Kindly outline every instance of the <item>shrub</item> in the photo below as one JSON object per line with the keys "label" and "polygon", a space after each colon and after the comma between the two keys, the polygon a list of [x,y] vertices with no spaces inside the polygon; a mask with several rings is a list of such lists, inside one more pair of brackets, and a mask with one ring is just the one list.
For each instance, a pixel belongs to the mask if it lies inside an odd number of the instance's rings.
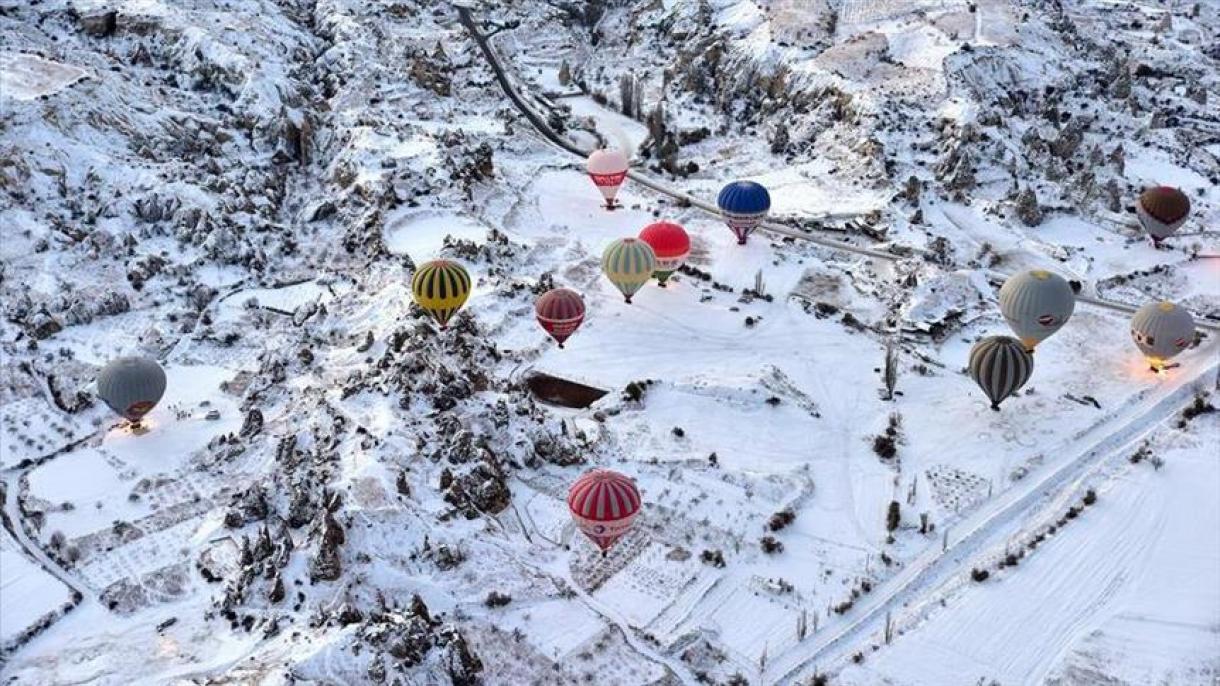
{"label": "shrub", "polygon": [[897,451],[895,437],[883,434],[878,434],[874,439],[872,448],[875,453],[883,459],[890,459],[896,456]]}
{"label": "shrub", "polygon": [[901,522],[900,504],[895,500],[890,503],[887,514],[886,526],[888,531],[892,532],[897,529]]}
{"label": "shrub", "polygon": [[493,590],[486,596],[484,603],[489,608],[501,607],[510,603],[512,599],[511,596]]}
{"label": "shrub", "polygon": [[790,524],[795,520],[795,514],[790,508],[786,508],[773,514],[768,523],[768,527],[770,531],[777,532],[781,530]]}
{"label": "shrub", "polygon": [[629,383],[624,390],[623,399],[637,402],[641,401],[648,387],[653,383],[652,380],[644,380],[640,381],[634,381]]}
{"label": "shrub", "polygon": [[1095,503],[1097,499],[1096,492],[1092,489],[1088,489],[1085,494],[1083,498],[1083,503],[1086,505],[1091,505]]}
{"label": "shrub", "polygon": [[981,583],[990,577],[990,572],[984,569],[974,568],[971,572],[971,577],[973,581]]}
{"label": "shrub", "polygon": [[763,551],[768,554],[773,554],[782,552],[784,548],[783,543],[772,536],[767,536],[760,538],[760,545]]}

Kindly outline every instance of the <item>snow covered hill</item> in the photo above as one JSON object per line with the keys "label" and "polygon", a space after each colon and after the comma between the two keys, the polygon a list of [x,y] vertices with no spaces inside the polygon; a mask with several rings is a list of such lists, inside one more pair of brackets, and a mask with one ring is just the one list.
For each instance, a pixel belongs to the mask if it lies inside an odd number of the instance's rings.
{"label": "snow covered hill", "polygon": [[[0,467],[5,531],[0,546],[0,680],[24,684],[308,683],[325,684],[1211,684],[1220,674],[1220,569],[1217,383],[1220,318],[1220,8],[1214,3],[1005,0],[651,0],[428,3],[416,0],[0,0]],[[996,305],[996,280],[1030,267],[1055,271],[1081,288],[1073,319],[1038,348],[1033,379],[996,413],[964,369],[973,342],[1009,330]],[[661,218],[683,224],[693,240],[689,263],[665,288],[647,284],[629,306],[600,272],[604,246]],[[566,489],[589,466],[608,466],[634,478],[645,503],[634,529],[604,556],[571,525]],[[92,385],[103,363],[129,353],[154,357],[166,369],[169,391],[138,432],[107,411]],[[1200,335],[1175,368],[1154,374],[1129,337],[1129,310],[1165,298],[1193,311]],[[474,279],[469,302],[443,332],[411,300],[415,266],[439,256],[462,262]],[[1136,223],[1136,195],[1154,183],[1181,187],[1193,206],[1183,234],[1154,249]],[[767,185],[773,222],[741,246],[714,209],[717,191],[739,177]],[[583,327],[559,350],[535,324],[533,299],[556,285],[579,291],[588,309]],[[605,145],[630,148],[633,164],[616,212],[605,211],[577,153]],[[587,385],[599,399],[561,407],[530,378],[543,374]]]}

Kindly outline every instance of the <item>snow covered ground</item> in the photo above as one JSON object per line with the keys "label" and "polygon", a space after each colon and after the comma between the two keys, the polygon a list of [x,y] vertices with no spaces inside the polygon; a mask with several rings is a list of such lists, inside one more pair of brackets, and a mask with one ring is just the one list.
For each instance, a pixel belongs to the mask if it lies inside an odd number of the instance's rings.
{"label": "snow covered ground", "polygon": [[[81,592],[81,605],[6,652],[0,677],[20,683],[809,683],[822,674],[836,684],[1209,684],[1220,670],[1220,527],[1217,413],[1180,421],[1185,406],[1216,402],[1220,268],[1213,226],[1220,217],[1214,114],[1217,9],[1080,2],[843,2],[483,3],[470,8],[509,81],[549,125],[578,146],[630,145],[637,176],[711,202],[724,181],[748,177],[768,185],[786,233],[758,232],[742,247],[715,214],[629,179],[618,211],[604,211],[579,159],[551,144],[511,102],[454,8],[426,3],[298,2],[68,3],[55,0],[0,12],[4,139],[0,144],[1,269],[0,470],[18,537],[0,545],[4,642]],[[976,339],[1006,332],[990,277],[1032,267],[1053,269],[1121,309],[1079,304],[1068,326],[1039,346],[1033,379],[996,414],[963,369]],[[626,302],[599,270],[604,246],[659,219],[681,222],[693,239],[688,270]],[[569,523],[566,487],[592,464],[633,476],[646,502],[635,529],[604,558]],[[92,398],[96,369],[117,354],[149,354],[167,369],[168,393],[137,432]],[[1203,336],[1174,369],[1154,375],[1130,341],[1124,305],[1175,299],[1197,314]],[[410,302],[412,269],[437,255],[463,262],[475,281],[469,302],[447,332],[437,332]],[[1195,204],[1187,235],[1154,250],[1134,224],[1134,193],[1150,182],[1180,185]],[[586,322],[561,351],[535,324],[532,300],[553,283],[584,295]],[[559,408],[531,398],[522,381],[538,372],[607,391],[588,408]],[[897,396],[883,399],[886,350],[897,351]],[[1097,501],[1059,524],[1091,489]]]}
{"label": "snow covered ground", "polygon": [[50,615],[58,612],[71,600],[69,590],[34,561],[25,556],[19,547],[7,533],[0,541],[0,566],[4,571],[3,581],[0,585],[0,605],[3,609],[3,620],[0,624],[0,643],[7,645],[18,638],[20,634]]}

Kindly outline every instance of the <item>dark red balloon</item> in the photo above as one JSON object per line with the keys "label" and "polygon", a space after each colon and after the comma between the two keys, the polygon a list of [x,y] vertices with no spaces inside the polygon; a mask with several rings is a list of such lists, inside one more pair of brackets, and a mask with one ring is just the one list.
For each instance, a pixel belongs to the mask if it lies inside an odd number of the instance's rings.
{"label": "dark red balloon", "polygon": [[583,322],[585,307],[583,300],[576,292],[566,288],[557,288],[549,291],[538,298],[535,307],[537,320],[544,330],[554,338],[562,349],[565,340],[575,332]]}

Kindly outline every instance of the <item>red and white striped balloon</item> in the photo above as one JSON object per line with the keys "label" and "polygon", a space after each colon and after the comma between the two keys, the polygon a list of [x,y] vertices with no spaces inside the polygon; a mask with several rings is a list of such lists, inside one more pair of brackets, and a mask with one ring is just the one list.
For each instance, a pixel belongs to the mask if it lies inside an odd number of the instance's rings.
{"label": "red and white striped balloon", "polygon": [[641,496],[635,484],[629,477],[611,470],[598,468],[585,473],[569,488],[568,505],[573,519],[579,529],[604,551],[613,546],[615,542],[629,531],[641,507]]}

